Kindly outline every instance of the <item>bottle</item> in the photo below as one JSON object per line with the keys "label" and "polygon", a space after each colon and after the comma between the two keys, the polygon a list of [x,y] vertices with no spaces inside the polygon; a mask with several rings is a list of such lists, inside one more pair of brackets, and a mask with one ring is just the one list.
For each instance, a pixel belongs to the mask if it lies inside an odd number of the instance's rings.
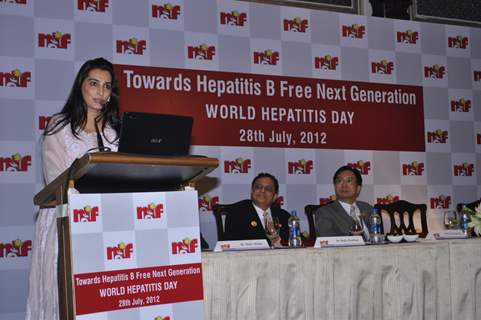
{"label": "bottle", "polygon": [[381,232],[381,218],[376,208],[373,208],[372,215],[371,213],[370,220],[370,239],[371,243],[380,243],[384,241],[383,236]]}
{"label": "bottle", "polygon": [[461,211],[460,220],[460,226],[463,233],[466,237],[469,237],[469,229],[468,225],[471,221],[470,215],[466,209],[466,208],[463,204],[463,207]]}
{"label": "bottle", "polygon": [[289,246],[292,247],[301,247],[302,243],[300,231],[300,220],[297,216],[297,214],[295,210],[293,210],[289,219],[288,218],[289,236]]}

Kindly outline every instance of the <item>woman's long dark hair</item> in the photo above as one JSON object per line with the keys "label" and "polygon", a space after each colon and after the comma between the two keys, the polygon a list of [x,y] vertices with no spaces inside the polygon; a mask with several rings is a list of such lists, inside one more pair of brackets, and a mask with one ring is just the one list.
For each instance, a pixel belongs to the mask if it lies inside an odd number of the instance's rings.
{"label": "woman's long dark hair", "polygon": [[[72,134],[78,139],[78,132],[86,126],[87,116],[87,107],[85,104],[82,93],[82,85],[84,81],[88,76],[90,71],[94,69],[98,69],[109,72],[112,80],[111,85],[111,95],[109,100],[102,109],[96,120],[101,119],[102,123],[102,134],[107,124],[116,131],[118,140],[120,129],[119,106],[118,107],[119,96],[119,92],[117,80],[114,71],[112,63],[103,58],[96,58],[85,62],[81,67],[75,79],[69,96],[64,106],[61,111],[53,116],[55,122],[44,131],[44,136],[54,134],[70,123]],[[116,140],[108,142],[114,142]]]}

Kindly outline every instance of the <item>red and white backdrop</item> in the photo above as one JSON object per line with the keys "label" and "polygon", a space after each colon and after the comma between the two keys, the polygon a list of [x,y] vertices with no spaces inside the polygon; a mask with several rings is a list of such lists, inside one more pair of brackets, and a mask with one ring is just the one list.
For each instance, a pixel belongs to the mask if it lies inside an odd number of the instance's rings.
{"label": "red and white backdrop", "polygon": [[443,211],[454,209],[456,203],[480,198],[481,132],[481,29],[376,18],[237,1],[171,1],[149,0],[133,1],[85,0],[63,1],[1,0],[0,5],[0,201],[0,281],[3,289],[0,294],[0,319],[19,319],[24,313],[35,209],[31,199],[43,185],[39,151],[39,138],[50,115],[61,109],[80,64],[100,55],[115,62],[120,81],[122,110],[194,115],[193,153],[219,158],[220,166],[211,174],[212,178],[199,188],[200,229],[212,247],[216,243],[215,226],[211,210],[215,203],[228,203],[249,197],[250,181],[257,173],[266,171],[275,175],[280,181],[280,202],[285,209],[299,212],[304,231],[308,225],[302,212],[305,204],[321,203],[333,197],[332,174],[340,165],[351,164],[362,171],[364,183],[361,199],[371,203],[385,203],[398,199],[428,204],[429,230],[441,230]]}

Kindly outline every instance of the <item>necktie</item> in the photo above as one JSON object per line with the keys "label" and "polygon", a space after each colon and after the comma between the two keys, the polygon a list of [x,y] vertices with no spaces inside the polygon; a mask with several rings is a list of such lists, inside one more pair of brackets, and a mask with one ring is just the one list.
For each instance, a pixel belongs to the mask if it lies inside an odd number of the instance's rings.
{"label": "necktie", "polygon": [[355,219],[357,215],[356,214],[356,207],[353,203],[350,208],[350,216],[354,219]]}
{"label": "necktie", "polygon": [[266,211],[268,210],[264,211],[263,215],[264,225],[265,230],[267,230],[268,226],[269,223],[272,222],[272,219],[268,211]]}

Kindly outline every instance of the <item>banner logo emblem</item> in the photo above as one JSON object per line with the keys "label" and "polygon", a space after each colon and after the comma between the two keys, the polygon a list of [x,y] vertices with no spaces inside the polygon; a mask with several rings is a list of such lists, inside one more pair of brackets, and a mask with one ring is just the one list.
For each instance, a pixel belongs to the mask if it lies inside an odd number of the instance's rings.
{"label": "banner logo emblem", "polygon": [[16,69],[9,72],[4,73],[0,72],[0,86],[11,87],[21,87],[25,88],[31,80],[31,72],[27,71],[23,72],[19,69]]}
{"label": "banner logo emblem", "polygon": [[192,239],[186,238],[179,242],[172,242],[171,245],[172,250],[172,254],[186,254],[195,253],[196,250],[198,246],[198,240],[196,239]]}
{"label": "banner logo emblem", "polygon": [[288,162],[288,173],[291,174],[310,174],[313,168],[313,162],[314,161],[310,160],[301,159],[296,162]]}
{"label": "banner logo emblem", "polygon": [[99,215],[99,210],[98,206],[92,207],[88,205],[86,206],[85,206],[81,209],[74,209],[73,212],[73,219],[74,223],[83,222],[96,222]]}
{"label": "banner logo emblem", "polygon": [[147,44],[145,40],[138,40],[137,38],[133,37],[126,41],[121,40],[117,40],[116,43],[116,52],[122,54],[127,54],[142,55],[144,51],[147,47]]}
{"label": "banner logo emblem", "polygon": [[247,20],[247,14],[243,12],[239,14],[239,12],[235,10],[231,12],[220,12],[220,24],[225,25],[236,26],[240,26],[240,27],[244,26]]}
{"label": "banner logo emblem", "polygon": [[18,153],[17,154],[10,156],[12,157],[4,158],[0,157],[0,172],[26,172],[31,165],[32,157],[28,155],[23,156]]}
{"label": "banner logo emblem", "polygon": [[251,160],[249,159],[244,159],[239,157],[232,161],[226,160],[224,162],[224,172],[227,173],[248,173],[250,168],[251,168]]}
{"label": "banner logo emblem", "polygon": [[82,11],[97,12],[105,12],[107,7],[109,6],[109,1],[107,0],[78,0],[77,2],[77,6],[78,10]]}
{"label": "banner logo emblem", "polygon": [[353,24],[349,26],[347,25],[343,25],[342,28],[342,36],[345,37],[356,39],[363,39],[365,34],[365,26],[356,24]]}
{"label": "banner logo emblem", "polygon": [[398,43],[411,44],[416,44],[418,39],[419,39],[419,34],[417,31],[409,30],[409,29],[403,32],[397,32],[397,41]]}
{"label": "banner logo emblem", "polygon": [[43,47],[61,49],[67,49],[69,44],[71,43],[71,35],[68,33],[63,34],[59,31],[55,31],[54,33],[48,34],[39,33],[38,36],[38,45],[39,47]]}
{"label": "banner logo emblem", "polygon": [[152,17],[154,18],[158,18],[170,20],[178,20],[179,17],[181,13],[181,7],[178,5],[173,5],[169,3],[162,5],[152,5],[151,10],[152,8]]}
{"label": "banner logo emblem", "polygon": [[132,257],[133,251],[133,244],[131,243],[125,244],[124,242],[120,242],[117,246],[112,247],[108,247],[106,248],[107,252],[107,259],[110,260],[114,260],[129,259]]}
{"label": "banner logo emblem", "polygon": [[253,60],[254,64],[273,65],[273,66],[277,65],[278,62],[280,58],[279,57],[279,52],[273,51],[269,49],[266,50],[261,52],[254,52],[253,55]]}
{"label": "banner logo emblem", "polygon": [[4,258],[27,257],[32,247],[32,241],[30,240],[21,241],[19,238],[8,243],[0,243],[0,258]]}

